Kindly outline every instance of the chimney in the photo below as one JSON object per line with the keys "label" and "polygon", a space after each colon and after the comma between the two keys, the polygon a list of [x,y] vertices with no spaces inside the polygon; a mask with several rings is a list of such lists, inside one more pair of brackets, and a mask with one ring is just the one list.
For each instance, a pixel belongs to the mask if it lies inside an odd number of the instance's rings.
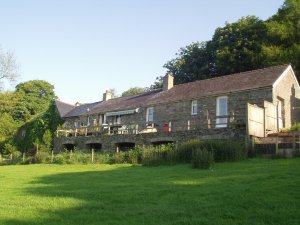
{"label": "chimney", "polygon": [[103,101],[106,101],[112,98],[112,94],[107,90],[106,91],[103,95]]}
{"label": "chimney", "polygon": [[174,79],[173,74],[170,72],[169,72],[164,76],[163,81],[163,90],[165,91],[171,89],[173,87],[173,83]]}

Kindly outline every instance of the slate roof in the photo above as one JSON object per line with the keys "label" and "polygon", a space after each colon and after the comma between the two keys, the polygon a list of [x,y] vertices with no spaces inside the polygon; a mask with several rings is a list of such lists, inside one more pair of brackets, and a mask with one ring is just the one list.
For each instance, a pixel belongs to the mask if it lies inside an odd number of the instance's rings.
{"label": "slate roof", "polygon": [[[243,91],[265,87],[272,86],[275,82],[290,65],[281,65],[272,67],[229,75],[203,80],[196,81],[188,83],[173,86],[172,88],[166,91],[159,89],[144,93],[135,95],[116,98],[104,101],[81,105],[69,111],[64,117],[71,117],[87,114],[93,114],[133,109],[159,104],[179,101],[208,96],[225,94],[231,92]],[[90,111],[87,111],[88,107]]]}
{"label": "slate roof", "polygon": [[76,107],[67,113],[64,117],[74,117],[86,114],[87,113],[92,109],[98,104],[102,102],[96,102],[94,103],[89,103],[80,105]]}
{"label": "slate roof", "polygon": [[282,66],[277,66],[261,69],[228,75],[218,77],[209,79],[196,81],[188,83],[177,85],[167,91],[161,92],[148,102],[148,104],[152,105],[170,102],[196,98],[214,95],[225,94],[225,93],[241,91],[259,88],[270,86],[272,86],[282,73],[287,69],[289,65],[280,65]]}
{"label": "slate roof", "polygon": [[75,106],[67,103],[65,103],[59,100],[55,100],[55,103],[57,107],[59,113],[61,117],[63,117],[69,112],[73,109],[75,108]]}
{"label": "slate roof", "polygon": [[101,102],[94,107],[94,108],[90,110],[89,114],[99,113],[106,112],[117,111],[133,109],[143,106],[151,99],[156,96],[156,95],[162,91],[161,89],[157,89],[157,90],[150,91],[148,92],[135,95],[127,96],[117,98],[109,99],[111,100]]}

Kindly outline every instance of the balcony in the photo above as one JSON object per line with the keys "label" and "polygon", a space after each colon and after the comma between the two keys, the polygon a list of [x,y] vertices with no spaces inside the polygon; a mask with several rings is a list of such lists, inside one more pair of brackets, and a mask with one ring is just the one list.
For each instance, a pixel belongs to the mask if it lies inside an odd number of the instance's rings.
{"label": "balcony", "polygon": [[96,136],[103,135],[124,134],[137,134],[138,132],[138,125],[136,124],[125,125],[119,124],[103,124],[99,126],[86,126],[74,129],[65,129],[57,130],[57,137],[68,137],[87,136]]}
{"label": "balcony", "polygon": [[240,127],[245,127],[245,122],[241,122],[241,120],[228,116],[220,116],[216,117],[212,120],[203,121],[201,124],[199,120],[177,120],[179,121],[174,120],[164,123],[149,123],[142,126],[137,124],[104,124],[97,126],[86,126],[74,129],[63,129],[57,131],[57,137],[66,137],[89,136],[114,135],[119,134],[133,134],[160,133],[166,133],[176,131],[187,131],[207,129],[229,128]]}

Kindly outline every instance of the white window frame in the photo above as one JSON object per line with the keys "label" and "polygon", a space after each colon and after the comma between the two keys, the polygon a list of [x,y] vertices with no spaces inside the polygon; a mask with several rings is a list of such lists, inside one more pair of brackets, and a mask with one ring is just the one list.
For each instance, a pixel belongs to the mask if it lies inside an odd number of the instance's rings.
{"label": "white window frame", "polygon": [[122,122],[122,116],[120,115],[116,115],[114,119],[114,124],[121,124]]}
{"label": "white window frame", "polygon": [[191,115],[197,115],[198,111],[198,107],[197,100],[192,100],[191,105]]}
{"label": "white window frame", "polygon": [[146,118],[146,122],[153,122],[154,120],[154,107],[148,107],[147,109]]}
{"label": "white window frame", "polygon": [[[228,116],[228,96],[219,96],[218,98],[217,96],[216,103],[216,128],[226,128],[228,124],[228,118],[218,118],[218,116]],[[222,99],[226,99],[226,114],[222,115],[220,115],[220,100],[224,100]]]}
{"label": "white window frame", "polygon": [[97,126],[97,119],[95,117],[93,120],[93,126]]}
{"label": "white window frame", "polygon": [[283,105],[284,104],[283,101],[284,100],[278,99],[277,106],[277,110],[278,126],[278,130],[282,129],[283,127],[284,129],[283,122],[283,115],[282,111]]}
{"label": "white window frame", "polygon": [[90,126],[90,117],[88,115],[87,120],[87,126]]}

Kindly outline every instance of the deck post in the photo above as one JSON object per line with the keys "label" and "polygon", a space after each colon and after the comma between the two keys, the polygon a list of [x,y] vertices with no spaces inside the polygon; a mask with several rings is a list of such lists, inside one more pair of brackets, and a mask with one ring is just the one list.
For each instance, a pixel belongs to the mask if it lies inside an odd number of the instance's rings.
{"label": "deck post", "polygon": [[298,132],[298,139],[299,143],[298,148],[298,154],[296,155],[300,154],[300,132]]}
{"label": "deck post", "polygon": [[51,154],[51,163],[53,163],[54,155],[54,151],[52,149]]}
{"label": "deck post", "polygon": [[92,147],[92,151],[91,158],[92,156],[91,161],[93,164],[94,162],[94,149]]}
{"label": "deck post", "polygon": [[277,151],[279,150],[278,147],[278,136],[276,136],[276,140],[274,141],[276,141],[275,146],[275,153],[277,156],[279,152]]}
{"label": "deck post", "polygon": [[296,149],[296,135],[294,131],[293,134],[293,153]]}

